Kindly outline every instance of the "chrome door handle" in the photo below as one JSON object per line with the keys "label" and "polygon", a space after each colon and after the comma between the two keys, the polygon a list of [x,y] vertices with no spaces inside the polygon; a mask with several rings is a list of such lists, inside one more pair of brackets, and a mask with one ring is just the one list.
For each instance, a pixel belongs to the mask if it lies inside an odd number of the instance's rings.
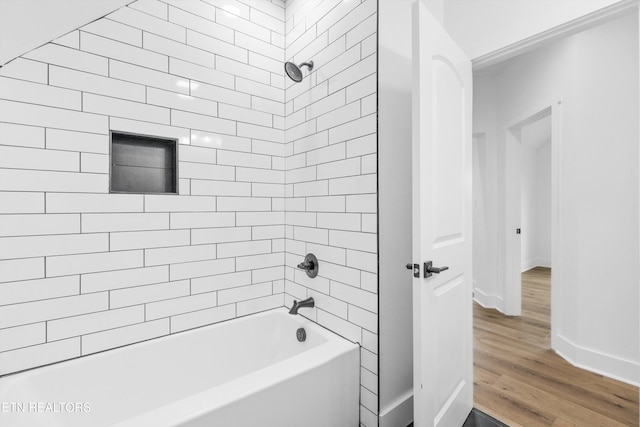
{"label": "chrome door handle", "polygon": [[433,273],[437,274],[441,273],[441,272],[449,269],[449,267],[448,266],[438,267],[433,267],[432,261],[426,261],[428,262],[424,262],[424,278],[432,277]]}

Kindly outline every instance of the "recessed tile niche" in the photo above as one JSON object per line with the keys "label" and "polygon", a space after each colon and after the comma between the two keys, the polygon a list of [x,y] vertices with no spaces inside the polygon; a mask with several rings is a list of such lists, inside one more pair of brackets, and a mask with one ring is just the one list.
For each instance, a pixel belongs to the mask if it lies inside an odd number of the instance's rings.
{"label": "recessed tile niche", "polygon": [[111,131],[110,193],[162,193],[177,194],[177,140],[150,136]]}

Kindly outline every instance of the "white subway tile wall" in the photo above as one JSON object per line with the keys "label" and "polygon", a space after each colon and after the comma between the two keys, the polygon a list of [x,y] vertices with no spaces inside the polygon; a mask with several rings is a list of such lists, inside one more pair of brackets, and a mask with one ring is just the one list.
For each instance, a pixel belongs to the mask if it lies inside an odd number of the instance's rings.
{"label": "white subway tile wall", "polygon": [[[231,16],[222,9],[224,2],[142,0],[131,4],[20,57],[0,70],[0,375],[124,345],[284,305],[284,113],[285,90],[279,77],[284,56],[285,9],[283,0],[252,0],[238,3],[241,16]],[[109,130],[139,133],[179,139],[179,195],[109,194]]]}
{"label": "white subway tile wall", "polygon": [[[377,135],[376,0],[226,0],[215,1],[139,0],[28,53],[0,69],[0,375],[100,351],[291,304],[293,300],[314,296],[316,308],[299,313],[361,345],[361,426],[377,426]],[[109,130],[179,139],[179,195],[109,194]],[[294,84],[283,72],[283,61],[315,61],[313,72],[303,68],[304,81]],[[312,280],[295,267],[309,251],[318,255],[320,275]]]}
{"label": "white subway tile wall", "polygon": [[[378,316],[377,273],[377,141],[376,60],[377,2],[373,0],[340,1],[332,0],[288,0],[286,4],[286,60],[298,63],[314,60],[313,71],[302,68],[304,79],[299,84],[286,79],[286,101],[285,138],[287,151],[285,180],[286,192],[286,260],[285,303],[289,306],[294,299],[314,298],[316,307],[309,316],[320,324],[362,345],[361,374],[361,425],[378,426],[377,334]],[[318,277],[311,279],[295,267],[308,252],[315,253],[320,264]]]}

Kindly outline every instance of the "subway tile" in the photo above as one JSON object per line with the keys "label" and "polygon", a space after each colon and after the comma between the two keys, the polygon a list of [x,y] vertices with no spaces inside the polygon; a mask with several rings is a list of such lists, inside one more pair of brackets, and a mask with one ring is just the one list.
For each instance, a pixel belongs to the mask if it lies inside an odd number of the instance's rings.
{"label": "subway tile", "polygon": [[317,149],[328,145],[328,130],[323,132],[319,132],[300,139],[294,142],[294,153],[297,154]]}
{"label": "subway tile", "polygon": [[55,256],[46,258],[46,269],[47,277],[53,277],[67,275],[123,269],[141,267],[143,266],[143,251],[125,251],[102,253],[71,255]]}
{"label": "subway tile", "polygon": [[349,322],[348,321],[323,310],[318,310],[317,315],[317,322],[321,325],[349,340],[355,343],[358,343],[362,341],[361,336],[361,328],[354,324]]}
{"label": "subway tile", "polygon": [[271,282],[267,282],[258,284],[240,287],[218,291],[219,304],[223,305],[265,296],[272,294],[272,286]]}
{"label": "subway tile", "polygon": [[377,213],[377,194],[355,194],[346,196],[346,211],[348,212]]}
{"label": "subway tile", "polygon": [[378,356],[371,352],[365,349],[361,349],[361,366],[365,369],[376,375],[378,374]]}
{"label": "subway tile", "polygon": [[[247,50],[239,47],[231,43],[202,33],[187,29],[187,44],[207,53],[214,54],[216,57],[215,62],[216,68],[224,72],[228,72],[221,68],[218,68],[218,64],[221,59],[226,58],[232,59],[246,64],[248,60],[248,55]],[[189,61],[208,66],[211,63],[204,57],[198,60],[191,60]],[[189,60],[184,55],[181,59]]]}
{"label": "subway tile", "polygon": [[[354,158],[350,159],[342,160],[322,164],[317,166],[318,175],[318,179],[329,179],[333,178],[355,176],[361,174],[361,163],[360,158]],[[332,186],[332,180],[329,183],[330,194],[335,191]],[[340,194],[339,190],[336,194]]]}
{"label": "subway tile", "polygon": [[109,39],[135,46],[142,47],[142,30],[133,26],[127,25],[107,18],[103,18],[94,21],[80,28],[80,30],[89,33]]}
{"label": "subway tile", "polygon": [[319,310],[323,310],[341,318],[346,320],[348,315],[348,304],[345,302],[332,297],[317,291],[309,290],[308,295],[314,299],[315,305]]}
{"label": "subway tile", "polygon": [[174,264],[170,266],[170,280],[173,281],[189,278],[193,278],[209,276],[220,274],[229,273],[235,271],[235,261],[233,258],[227,259],[201,261],[186,263]]}
{"label": "subway tile", "polygon": [[115,117],[110,117],[111,130],[149,135],[152,136],[158,136],[162,138],[174,138],[179,140],[180,144],[189,144],[190,140],[190,130],[185,128],[154,123]]}
{"label": "subway tile", "polygon": [[44,213],[44,202],[45,198],[44,193],[26,192],[0,192],[0,214],[25,214]]}
{"label": "subway tile", "polygon": [[38,149],[36,148],[29,148],[10,146],[0,146],[0,167],[6,168],[23,169],[63,171],[79,172],[80,166],[80,157],[78,153],[63,151]]}
{"label": "subway tile", "polygon": [[336,144],[310,151],[306,152],[306,161],[307,165],[312,165],[333,162],[344,159],[346,152],[345,142]]}
{"label": "subway tile", "polygon": [[4,65],[0,70],[0,76],[8,77],[31,81],[33,82],[47,84],[48,65],[44,63],[27,59],[19,57]]}
{"label": "subway tile", "polygon": [[360,61],[354,65],[335,75],[329,78],[329,93],[337,91],[363,80],[368,76],[376,74],[377,61],[376,55],[370,55],[370,56]]}
{"label": "subway tile", "polygon": [[89,73],[52,66],[49,71],[49,85],[56,86],[87,92],[135,101],[141,102],[145,102],[145,87],[141,85]]}
{"label": "subway tile", "polygon": [[354,102],[331,111],[318,117],[317,120],[317,130],[320,131],[338,126],[354,120],[361,116],[360,102]]}
{"label": "subway tile", "polygon": [[296,226],[294,229],[294,238],[297,240],[308,242],[321,244],[326,245],[328,244],[328,230],[322,229]]}
{"label": "subway tile", "polygon": [[268,226],[256,226],[252,227],[252,236],[253,240],[270,239],[278,239],[284,237],[284,225],[270,225]]}
{"label": "subway tile", "polygon": [[222,12],[216,14],[216,22],[233,29],[238,33],[246,34],[261,40],[266,41],[270,40],[270,30],[244,19],[239,19],[231,14]]}
{"label": "subway tile", "polygon": [[280,280],[284,279],[284,266],[277,266],[273,267],[261,269],[257,269],[252,271],[252,283],[259,283]]}
{"label": "subway tile", "polygon": [[308,227],[316,227],[317,222],[315,213],[301,212],[286,212],[285,217],[286,218],[285,223],[288,225]]}
{"label": "subway tile", "polygon": [[108,175],[65,172],[10,169],[2,169],[0,172],[0,190],[7,191],[52,191],[84,192],[105,193],[108,191]]}
{"label": "subway tile", "polygon": [[377,274],[364,271],[361,271],[361,288],[370,292],[377,293],[378,291],[378,285]]}
{"label": "subway tile", "polygon": [[236,181],[259,183],[284,184],[284,171],[240,167],[236,167]]}
{"label": "subway tile", "polygon": [[235,214],[232,212],[218,212],[214,213],[204,212],[186,213],[171,213],[171,229],[192,228],[227,227],[231,227],[235,225]]}
{"label": "subway tile", "polygon": [[180,144],[179,147],[179,160],[182,162],[197,162],[202,163],[215,164],[217,160],[217,150],[207,147],[203,147]]}
{"label": "subway tile", "polygon": [[294,184],[294,196],[297,197],[320,196],[325,196],[329,194],[329,188],[328,181],[324,180],[310,182],[300,183]]}
{"label": "subway tile", "polygon": [[217,116],[218,114],[218,103],[210,100],[195,97],[183,94],[152,88],[147,88],[147,104],[159,106],[174,109],[199,113],[206,113],[206,115]]}
{"label": "subway tile", "polygon": [[270,169],[271,167],[271,159],[269,156],[257,154],[221,150],[218,154],[218,164],[223,165],[240,166],[244,167]]}
{"label": "subway tile", "polygon": [[134,343],[170,334],[169,319],[160,319],[155,321],[150,321],[96,333],[82,336],[82,355],[85,355]]}
{"label": "subway tile", "polygon": [[0,77],[0,97],[3,99],[33,104],[73,110],[80,110],[82,105],[81,95],[78,91],[60,88],[43,84],[3,77]]}
{"label": "subway tile", "polygon": [[[168,61],[167,56],[154,52],[153,49],[148,49],[146,45],[147,38],[153,36],[144,34],[143,37],[143,44],[144,48],[141,48],[81,31],[81,47],[82,51],[93,53],[102,56],[105,61],[109,58],[114,59],[165,72],[168,72]],[[82,69],[75,66],[69,68]],[[64,66],[66,64],[56,64]],[[98,73],[106,75],[108,73]]]}
{"label": "subway tile", "polygon": [[146,304],[146,319],[151,320],[175,315],[209,308],[217,306],[218,296],[216,292],[209,292],[200,294],[171,299],[163,301],[154,302]]}
{"label": "subway tile", "polygon": [[192,294],[216,291],[249,285],[252,283],[251,271],[244,271],[242,272],[237,272],[212,276],[202,277],[191,279],[191,290]]}
{"label": "subway tile", "polygon": [[331,144],[357,138],[369,134],[375,134],[377,125],[377,119],[375,114],[370,114],[370,115],[357,119],[333,128],[329,130],[329,143]]}
{"label": "subway tile", "polygon": [[[374,69],[372,73],[368,76],[359,80],[354,83],[347,86],[346,89],[346,102],[349,103],[354,101],[376,93],[377,87],[377,76]],[[334,88],[335,90],[336,85],[340,79],[337,80],[333,80]],[[341,78],[348,77],[346,74],[345,76],[341,76]]]}
{"label": "subway tile", "polygon": [[139,11],[129,7],[122,7],[108,15],[107,18],[142,30],[146,32],[154,34],[173,40],[184,43],[186,38],[185,33],[185,28],[163,19]]}
{"label": "subway tile", "polygon": [[284,306],[284,296],[281,292],[280,294],[267,296],[243,301],[237,303],[237,316],[243,316],[280,307]]}
{"label": "subway tile", "polygon": [[66,234],[43,236],[7,237],[0,238],[0,259],[32,258],[32,257],[99,252],[105,252],[109,250],[108,236],[105,232],[100,234]]}
{"label": "subway tile", "polygon": [[261,240],[259,241],[238,242],[230,243],[219,243],[217,246],[217,253],[219,258],[227,258],[241,256],[269,253],[271,252],[271,241],[267,240]]}
{"label": "subway tile", "polygon": [[223,227],[221,228],[211,228],[195,229],[191,230],[191,234],[192,244],[197,245],[207,243],[219,243],[251,240],[252,236],[252,231],[250,227]]}
{"label": "subway tile", "polygon": [[43,278],[45,273],[45,258],[30,258],[28,259],[0,260],[0,283],[7,282],[36,279]]}
{"label": "subway tile", "polygon": [[80,232],[80,215],[63,214],[57,215],[45,214],[30,214],[26,215],[4,215],[0,216],[0,236],[4,237],[13,236],[45,235],[52,234],[67,234]]}
{"label": "subway tile", "polygon": [[377,189],[377,176],[374,174],[368,174],[366,175],[354,176],[343,178],[335,178],[329,180],[329,194],[334,195],[344,194],[348,195],[353,194],[372,193],[376,193]]}
{"label": "subway tile", "polygon": [[294,128],[302,124],[307,120],[306,111],[304,108],[294,113],[288,114],[286,118],[286,129],[289,130]]}
{"label": "subway tile", "polygon": [[156,0],[136,0],[136,1],[127,5],[127,6],[140,11],[144,12],[162,19],[168,19],[168,5],[160,1]]}
{"label": "subway tile", "polygon": [[373,254],[368,252],[364,252],[353,250],[347,250],[347,265],[361,270],[365,270],[373,273],[377,273],[378,263],[377,254]]}
{"label": "subway tile", "polygon": [[[237,92],[231,89],[204,83],[192,81],[191,84],[191,94],[198,97],[212,100],[231,105],[243,107],[249,107],[251,103],[251,98],[248,94]],[[224,105],[220,104],[220,108]],[[224,117],[222,114],[220,117]]]}
{"label": "subway tile", "polygon": [[[265,70],[269,71],[279,76],[282,74],[283,66],[282,61],[271,58],[263,55],[263,54],[250,51],[249,54],[248,61],[249,65]],[[273,86],[273,79],[271,83]]]}
{"label": "subway tile", "polygon": [[10,282],[0,284],[0,305],[12,304],[76,295],[80,294],[80,280],[79,276],[64,276],[64,277],[41,279],[34,279],[22,281]]}
{"label": "subway tile", "polygon": [[317,133],[318,132],[317,125],[317,119],[313,119],[297,126],[287,129],[286,133],[286,137],[287,141],[295,141],[304,138],[308,137]]}
{"label": "subway tile", "polygon": [[108,293],[96,293],[94,294],[64,297],[52,299],[4,306],[0,306],[0,328],[4,328],[32,323],[59,318],[66,317],[108,309]]}
{"label": "subway tile", "polygon": [[[163,266],[147,268],[128,268],[124,266],[111,265],[113,271],[104,271],[97,273],[90,273],[81,275],[81,292],[82,294],[146,285],[165,282],[169,280],[169,270],[167,266]],[[124,268],[120,270],[115,270],[115,268]]]}
{"label": "subway tile", "polygon": [[236,212],[236,225],[241,226],[270,225],[277,225],[284,224],[284,212]]}
{"label": "subway tile", "polygon": [[362,215],[362,231],[375,233],[376,231],[377,233],[377,215],[373,214],[366,214]]}
{"label": "subway tile", "polygon": [[190,112],[178,111],[172,111],[171,118],[171,125],[176,126],[218,133],[234,135],[236,134],[236,122],[232,121]]}
{"label": "subway tile", "polygon": [[110,310],[121,307],[125,307],[165,300],[187,296],[190,292],[190,287],[189,280],[182,280],[184,281],[169,282],[158,284],[142,286],[118,290],[110,292]]}
{"label": "subway tile", "polygon": [[210,21],[215,21],[216,13],[216,8],[211,5],[206,3],[213,3],[210,1],[193,1],[173,0],[167,0],[163,1],[176,8],[179,8],[190,13],[203,17]]}
{"label": "subway tile", "polygon": [[372,155],[363,156],[361,161],[362,167],[362,174],[367,174],[376,173],[377,171],[377,155],[375,154],[370,154]]}
{"label": "subway tile", "polygon": [[285,210],[288,212],[297,212],[295,211],[301,212],[306,210],[306,207],[305,198],[286,198],[285,201]]}
{"label": "subway tile", "polygon": [[277,129],[246,123],[239,122],[237,125],[237,132],[238,136],[244,136],[242,137],[261,139],[273,142],[284,143],[285,136],[284,131]]}
{"label": "subway tile", "polygon": [[353,323],[366,329],[374,333],[377,333],[377,328],[378,316],[374,313],[360,308],[354,305],[349,305],[349,313],[348,320]]}
{"label": "subway tile", "polygon": [[220,104],[219,109],[219,117],[234,120],[261,126],[272,127],[273,123],[273,116],[270,114],[236,106],[224,104]]}
{"label": "subway tile", "polygon": [[[378,419],[375,415],[378,411],[378,396],[366,388],[361,386],[360,389],[361,415],[361,421],[367,422],[369,423],[364,425],[373,425],[373,422]],[[367,413],[367,415],[361,413]]]}
{"label": "subway tile", "polygon": [[189,84],[188,80],[180,77],[143,67],[115,60],[109,60],[109,76],[111,80],[116,79],[171,91],[189,95]]}
{"label": "subway tile", "polygon": [[339,109],[345,105],[345,100],[346,98],[345,91],[339,91],[323,98],[309,105],[305,109],[306,111],[307,119],[310,119],[329,114],[336,111],[340,111]]}
{"label": "subway tile", "polygon": [[97,173],[108,174],[110,171],[109,155],[86,153],[81,153],[80,171],[88,173]]}
{"label": "subway tile", "polygon": [[86,233],[95,232],[137,231],[148,230],[160,230],[169,228],[169,213],[103,213],[98,214],[82,214],[82,232]]}
{"label": "subway tile", "polygon": [[45,148],[45,130],[40,127],[26,126],[7,123],[0,123],[0,144],[6,145],[41,148]]}
{"label": "subway tile", "polygon": [[353,29],[349,30],[346,34],[346,38],[347,48],[349,48],[356,44],[361,42],[369,36],[374,34],[377,30],[377,15],[378,14],[374,13],[367,18],[356,25]]}
{"label": "subway tile", "polygon": [[188,230],[166,230],[164,231],[144,231],[116,232],[110,233],[110,250],[114,251],[136,249],[163,247],[180,246],[189,245],[190,239],[190,234]]}
{"label": "subway tile", "polygon": [[213,66],[204,66],[173,58],[169,58],[169,72],[174,75],[188,78],[233,90],[235,84],[233,75],[212,69]]}
{"label": "subway tile", "polygon": [[267,28],[277,33],[281,34],[285,34],[285,27],[282,10],[280,10],[273,14],[265,13],[257,9],[264,6],[270,6],[270,3],[265,2],[264,4],[254,4],[250,11],[250,21]]}
{"label": "subway tile", "polygon": [[378,298],[376,294],[365,290],[359,289],[355,287],[332,281],[331,284],[331,296],[355,306],[368,310],[372,314],[377,313],[378,302]]}
{"label": "subway tile", "polygon": [[330,263],[324,263],[323,266],[322,272],[318,273],[322,276],[332,280],[332,284],[335,281],[358,287],[360,286],[360,271],[355,269],[336,264]]}
{"label": "subway tile", "polygon": [[198,211],[203,212],[211,212],[215,211],[215,198],[207,196],[186,196],[164,195],[144,195],[144,206],[145,212],[194,212]]}
{"label": "subway tile", "polygon": [[197,245],[145,250],[145,266],[149,266],[187,262],[210,260],[215,259],[217,255],[216,246],[215,244],[205,244],[203,245]]}
{"label": "subway tile", "polygon": [[206,180],[199,180],[191,179],[191,195],[198,195],[221,196],[251,196],[251,183],[222,181]]}
{"label": "subway tile", "polygon": [[378,339],[377,334],[371,332],[363,328],[362,333],[362,338],[361,343],[364,348],[378,355]]}
{"label": "subway tile", "polygon": [[324,228],[338,230],[357,231],[361,231],[361,215],[352,213],[317,213],[317,226],[320,228]]}
{"label": "subway tile", "polygon": [[43,323],[38,323],[4,329],[0,329],[0,352],[31,346],[44,343],[46,340],[47,333],[46,328],[46,323],[42,322]]}
{"label": "subway tile", "polygon": [[287,42],[287,46],[285,50],[285,58],[291,58],[297,54],[305,47],[314,41],[316,34],[322,34],[322,32],[317,32],[315,25],[310,25],[304,32],[297,37],[289,35]]}
{"label": "subway tile", "polygon": [[109,136],[92,133],[87,133],[48,128],[46,131],[46,149],[52,149],[85,152],[104,154],[109,154]]}
{"label": "subway tile", "polygon": [[170,113],[169,109],[141,103],[98,95],[83,93],[83,110],[89,112],[106,115],[165,124],[169,124],[170,120]]}
{"label": "subway tile", "polygon": [[192,130],[191,135],[192,145],[207,147],[211,147],[223,150],[239,151],[246,152],[251,152],[251,139],[231,135],[227,135],[197,131]]}
{"label": "subway tile", "polygon": [[58,341],[27,347],[20,349],[0,353],[0,375],[16,372],[27,369],[77,357],[80,356],[80,338],[73,338],[71,339]]}
{"label": "subway tile", "polygon": [[218,211],[271,211],[271,199],[267,198],[251,197],[218,197],[217,204],[218,202]]}
{"label": "subway tile", "polygon": [[285,196],[284,186],[282,184],[274,183],[252,183],[252,191],[251,195],[255,197],[272,197],[276,198]]}
{"label": "subway tile", "polygon": [[283,264],[284,257],[284,253],[275,253],[271,254],[265,254],[246,256],[236,258],[236,271],[243,271],[264,268],[278,266]]}
{"label": "subway tile", "polygon": [[377,252],[377,235],[372,233],[367,233],[343,231],[329,230],[329,243],[333,246],[342,247],[348,249],[352,249],[375,253]]}
{"label": "subway tile", "polygon": [[313,243],[307,243],[306,247],[309,252],[313,253],[317,256],[319,260],[323,262],[327,262],[335,264],[344,265],[346,257],[346,250],[342,248],[338,248],[330,246],[317,244]]}
{"label": "subway tile", "polygon": [[51,64],[83,71],[104,75],[108,75],[108,59],[103,56],[96,55],[78,50],[50,43],[48,43],[33,50],[23,55],[23,58],[31,59]]}
{"label": "subway tile", "polygon": [[143,212],[143,195],[113,194],[85,194],[63,193],[46,193],[46,207],[47,213],[97,213],[120,212]]}
{"label": "subway tile", "polygon": [[74,30],[52,41],[53,43],[69,47],[75,49],[79,49],[80,37],[79,30]]}
{"label": "subway tile", "polygon": [[0,115],[3,121],[10,122],[16,124],[39,126],[50,128],[62,129],[104,134],[107,134],[108,128],[108,118],[104,116],[83,112],[37,105],[3,100],[0,100]]}
{"label": "subway tile", "polygon": [[[372,392],[372,393],[377,394],[378,392],[378,380],[377,375],[363,367],[361,369],[361,382],[362,386],[366,388]],[[375,400],[377,401],[377,395]]]}
{"label": "subway tile", "polygon": [[270,77],[265,83],[255,78],[253,79],[243,78],[239,75],[236,79],[236,90],[244,93],[278,102],[284,102],[284,90],[270,85]]}
{"label": "subway tile", "polygon": [[[335,23],[329,27],[329,36],[330,40],[334,40],[351,30],[366,19],[368,17],[376,12],[377,8],[377,2],[374,0],[366,0],[360,4],[357,4],[356,7],[351,10],[348,6],[344,7],[345,9],[339,17],[334,15]],[[339,5],[336,9],[340,8]]]}
{"label": "subway tile", "polygon": [[222,306],[210,308],[173,316],[171,318],[171,333],[178,332],[202,326],[216,323],[236,317],[236,304],[230,304]]}
{"label": "subway tile", "polygon": [[[182,2],[182,5],[174,4],[178,7],[169,6],[169,21],[173,22],[190,30],[196,31],[229,43],[234,43],[234,31],[230,28],[218,24],[214,22],[215,18],[215,11],[213,7],[203,2]],[[187,10],[184,10],[177,7],[183,8]]]}
{"label": "subway tile", "polygon": [[[325,98],[328,94],[328,83],[329,82],[325,81],[317,85],[304,92],[298,96],[293,100],[294,110],[297,111],[306,107],[316,102]],[[336,102],[338,99],[338,95],[335,95],[331,102]],[[289,96],[286,97],[289,99]]]}
{"label": "subway tile", "polygon": [[49,341],[53,341],[97,332],[134,324],[144,322],[144,307],[142,306],[119,309],[112,305],[109,310],[75,316],[54,320],[47,322],[47,337]]}
{"label": "subway tile", "polygon": [[284,54],[284,49],[269,42],[264,41],[243,33],[241,32],[236,32],[235,41],[236,45],[250,51],[258,52],[272,59],[282,61]]}
{"label": "subway tile", "polygon": [[346,203],[345,196],[326,196],[322,197],[306,197],[306,210],[310,212],[345,212],[345,207]]}

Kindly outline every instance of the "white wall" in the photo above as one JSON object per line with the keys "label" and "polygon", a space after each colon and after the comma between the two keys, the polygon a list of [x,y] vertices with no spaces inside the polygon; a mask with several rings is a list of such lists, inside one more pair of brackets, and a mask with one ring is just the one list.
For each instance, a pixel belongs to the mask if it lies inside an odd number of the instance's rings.
{"label": "white wall", "polygon": [[445,27],[462,49],[470,58],[474,59],[592,12],[617,2],[616,0],[460,0],[446,0],[444,4],[444,19]]}
{"label": "white wall", "polygon": [[411,128],[412,76],[411,55],[411,0],[380,0],[380,20],[378,89],[379,105],[378,129],[379,195],[379,221],[380,335],[380,426],[407,426],[413,419],[412,396],[413,392],[412,301],[412,273],[405,269],[405,264],[412,262],[412,220],[411,189],[412,183],[411,166]]}
{"label": "white wall", "polygon": [[[310,59],[314,61],[314,68],[300,84],[286,80],[286,222],[285,303],[288,307],[293,301],[313,296],[317,308],[301,313],[352,341],[361,343],[361,424],[376,427],[378,410],[378,337],[377,142],[377,0],[351,2],[288,0],[287,7],[285,59],[300,63]],[[319,258],[319,275],[311,280],[296,266],[309,251]]]}
{"label": "white wall", "polygon": [[551,262],[551,176],[551,145],[549,141],[536,149],[536,160],[538,175],[537,183],[536,208],[536,228],[538,231],[536,234],[536,244],[535,248],[537,261],[536,264],[543,267],[552,267]]}
{"label": "white wall", "polygon": [[[638,122],[638,35],[637,16],[633,14],[559,41],[511,60],[494,78],[477,78],[475,84],[475,112],[481,115],[497,111],[497,122],[506,123],[562,96],[559,199],[560,203],[558,260],[561,266],[554,265],[554,320],[557,350],[579,365],[631,382],[637,381],[639,353],[638,306]],[[492,119],[474,120],[475,131],[492,133]],[[488,143],[504,150],[504,136],[494,139],[488,138]],[[485,85],[493,82],[497,85],[498,109],[495,109],[495,95]],[[487,99],[489,107],[483,111],[483,99]],[[617,268],[597,268],[613,264]]]}

